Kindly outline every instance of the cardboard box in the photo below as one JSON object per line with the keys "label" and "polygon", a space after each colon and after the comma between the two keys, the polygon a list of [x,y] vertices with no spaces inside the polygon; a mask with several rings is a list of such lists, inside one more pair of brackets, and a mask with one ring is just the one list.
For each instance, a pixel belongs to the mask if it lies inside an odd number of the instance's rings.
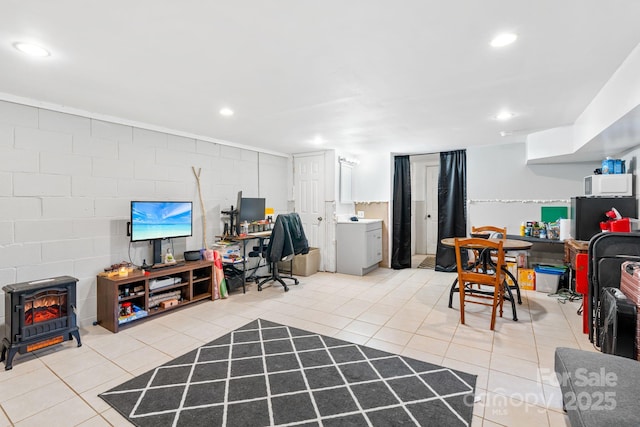
{"label": "cardboard box", "polygon": [[[514,278],[518,279],[518,269],[517,264],[514,259],[514,262],[507,262],[506,265],[507,265],[506,269],[512,274]],[[511,277],[508,275],[506,275],[506,279],[508,286],[514,286],[515,284]]]}
{"label": "cardboard box", "polygon": [[179,303],[177,299],[170,299],[172,300],[168,300],[160,302],[160,305],[163,309],[175,306],[177,306]]}
{"label": "cardboard box", "polygon": [[535,290],[536,286],[536,275],[534,269],[518,269],[518,280],[519,286],[521,290]]}
{"label": "cardboard box", "polygon": [[287,261],[278,263],[278,267],[279,271],[287,273],[293,268],[292,274],[295,276],[302,276],[304,277],[309,276],[318,272],[320,264],[320,255],[319,248],[311,247],[310,246],[308,254],[303,254],[295,255],[292,263]]}

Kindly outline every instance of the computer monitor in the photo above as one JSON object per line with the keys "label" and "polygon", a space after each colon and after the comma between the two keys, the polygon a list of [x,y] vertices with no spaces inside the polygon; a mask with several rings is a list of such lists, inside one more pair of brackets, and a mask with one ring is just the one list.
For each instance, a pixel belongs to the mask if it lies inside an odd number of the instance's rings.
{"label": "computer monitor", "polygon": [[238,207],[238,214],[237,233],[240,234],[241,224],[246,221],[250,223],[254,221],[263,220],[265,219],[265,198],[246,198],[242,197]]}

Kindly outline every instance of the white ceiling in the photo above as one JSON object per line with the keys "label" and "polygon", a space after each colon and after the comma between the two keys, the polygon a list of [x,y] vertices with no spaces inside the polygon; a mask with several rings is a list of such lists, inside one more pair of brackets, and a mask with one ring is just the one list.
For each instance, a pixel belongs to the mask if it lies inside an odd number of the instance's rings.
{"label": "white ceiling", "polygon": [[[222,1],[114,0],[0,1],[0,97],[7,100],[23,99],[70,109],[282,153],[304,152],[333,147],[355,154],[375,149],[403,153],[428,153],[474,146],[523,141],[527,133],[573,123],[640,40],[640,1],[632,0],[322,0],[252,0]],[[11,47],[15,41],[35,41],[52,52],[49,58],[30,58]],[[519,33],[517,43],[498,51],[487,44],[496,33],[507,30]],[[518,114],[509,122],[498,122],[491,117],[504,108]],[[228,119],[217,114],[221,107],[232,107],[236,114]],[[318,135],[326,142],[320,147],[311,143]],[[514,132],[501,138],[500,131]]]}

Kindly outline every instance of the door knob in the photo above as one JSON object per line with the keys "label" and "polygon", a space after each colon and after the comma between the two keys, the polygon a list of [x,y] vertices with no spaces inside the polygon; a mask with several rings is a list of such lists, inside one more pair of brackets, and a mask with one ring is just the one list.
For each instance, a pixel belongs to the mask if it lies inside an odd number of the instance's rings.
{"label": "door knob", "polygon": [[324,219],[322,217],[318,217],[317,219],[318,221],[322,221]]}

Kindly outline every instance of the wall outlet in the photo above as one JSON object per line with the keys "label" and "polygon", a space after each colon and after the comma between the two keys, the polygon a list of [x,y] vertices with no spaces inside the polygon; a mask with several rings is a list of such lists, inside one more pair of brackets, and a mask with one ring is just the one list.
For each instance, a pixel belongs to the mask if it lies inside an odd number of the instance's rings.
{"label": "wall outlet", "polygon": [[360,218],[364,218],[365,214],[364,215],[364,211],[357,211],[357,217]]}

